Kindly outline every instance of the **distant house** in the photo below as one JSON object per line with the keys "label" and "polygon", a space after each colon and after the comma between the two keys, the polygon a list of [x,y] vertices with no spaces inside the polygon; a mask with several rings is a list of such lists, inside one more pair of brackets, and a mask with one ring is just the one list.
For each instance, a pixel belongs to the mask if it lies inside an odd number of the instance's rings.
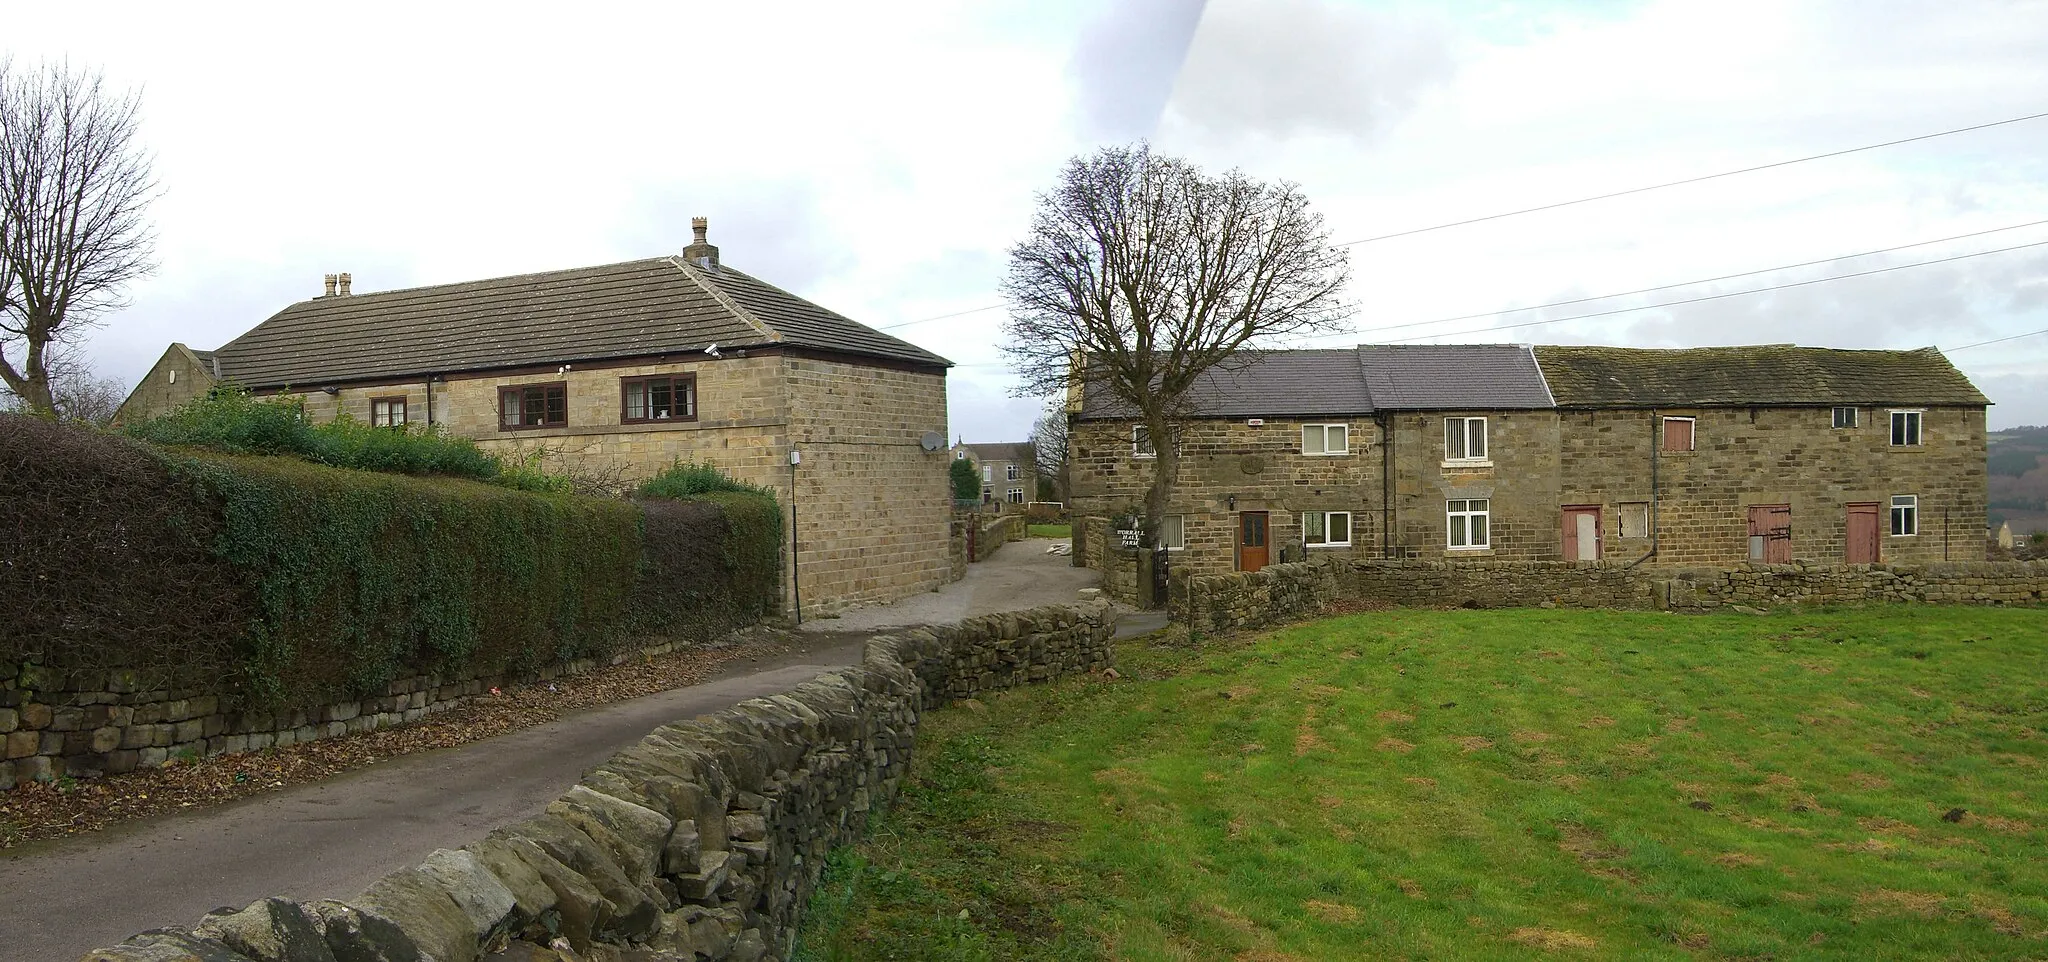
{"label": "distant house", "polygon": [[679,459],[711,463],[743,480],[768,486],[796,506],[796,557],[804,607],[887,600],[937,586],[950,572],[945,452],[947,360],[722,264],[698,217],[694,242],[675,255],[590,267],[384,292],[352,294],[349,275],[330,276],[324,295],[291,305],[212,353],[173,345],[125,402],[120,417],[128,421],[166,410],[225,381],[266,396],[298,396],[315,417],[351,416],[374,425],[430,424],[504,454],[541,452],[645,478]]}
{"label": "distant house", "polygon": [[[1852,351],[1782,346],[1672,350],[1484,345],[1365,346],[1354,349],[1263,352],[1198,380],[1191,415],[1175,427],[1182,465],[1162,533],[1175,565],[1197,571],[1248,570],[1309,556],[1405,559],[1569,560],[1676,565],[1800,559],[1845,562],[1981,559],[1986,482],[1983,396],[1936,351]],[[1156,449],[1129,409],[1084,382],[1070,411],[1070,449],[1077,552],[1091,566],[1107,565],[1111,529],[1140,512]]]}
{"label": "distant house", "polygon": [[974,463],[982,481],[982,503],[989,504],[1025,505],[1038,499],[1037,474],[1032,445],[1026,441],[1000,443],[956,443],[952,449],[952,457]]}

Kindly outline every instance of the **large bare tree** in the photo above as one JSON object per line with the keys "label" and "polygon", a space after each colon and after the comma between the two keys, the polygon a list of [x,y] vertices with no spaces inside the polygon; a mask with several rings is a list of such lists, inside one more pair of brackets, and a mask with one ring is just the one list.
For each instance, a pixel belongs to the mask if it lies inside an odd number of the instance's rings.
{"label": "large bare tree", "polygon": [[133,91],[109,91],[100,75],[54,64],[25,69],[0,59],[0,381],[32,412],[54,416],[53,349],[74,340],[122,302],[125,285],[151,271],[153,242],[143,213],[155,193],[151,159],[137,144],[139,99]]}
{"label": "large bare tree", "polygon": [[1040,500],[1066,500],[1068,479],[1067,466],[1069,450],[1069,425],[1064,403],[1056,401],[1036,420],[1030,440],[1035,468],[1042,489],[1050,487],[1049,491],[1041,489]]}
{"label": "large bare tree", "polygon": [[1260,181],[1235,169],[1215,176],[1180,158],[1159,155],[1142,144],[1108,148],[1067,162],[1054,189],[1040,196],[1029,236],[1012,249],[1003,291],[1011,303],[1004,348],[1021,374],[1020,393],[1064,396],[1075,377],[1086,377],[1089,392],[1104,392],[1132,413],[1156,448],[1154,474],[1144,502],[1145,527],[1156,546],[1180,460],[1173,425],[1193,413],[1191,390],[1207,371],[1244,363],[1258,350],[1333,329],[1345,313],[1340,294],[1349,279],[1348,252],[1332,245],[1322,219],[1294,183]]}
{"label": "large bare tree", "polygon": [[104,427],[109,425],[127,393],[125,385],[117,379],[100,376],[86,361],[81,353],[68,347],[54,347],[43,355],[52,404],[50,411],[36,412],[5,381],[0,381],[0,412],[53,414],[57,420]]}

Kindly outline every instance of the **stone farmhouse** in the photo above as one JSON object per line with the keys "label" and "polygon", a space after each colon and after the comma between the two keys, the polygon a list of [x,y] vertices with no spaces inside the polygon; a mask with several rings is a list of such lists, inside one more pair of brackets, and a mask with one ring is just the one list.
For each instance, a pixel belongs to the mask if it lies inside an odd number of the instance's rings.
{"label": "stone farmhouse", "polygon": [[1031,445],[1025,441],[999,443],[956,443],[952,449],[953,458],[974,463],[982,482],[982,503],[1021,506],[1037,500],[1037,470]]}
{"label": "stone farmhouse", "polygon": [[723,264],[699,217],[693,242],[678,254],[592,267],[376,293],[352,293],[349,275],[330,275],[324,295],[291,305],[213,352],[173,345],[126,400],[118,417],[131,420],[164,411],[229,381],[260,395],[300,397],[315,417],[348,415],[375,425],[430,424],[504,455],[575,459],[582,466],[644,479],[678,460],[708,462],[742,480],[773,488],[794,517],[796,581],[804,610],[889,600],[938,586],[949,579],[950,496],[946,480],[946,360]]}
{"label": "stone farmhouse", "polygon": [[[1986,490],[1984,397],[1939,352],[1838,350],[1785,345],[1677,350],[1489,345],[1368,345],[1352,349],[1261,352],[1199,380],[1191,416],[1177,425],[1181,467],[1163,530],[1172,566],[1204,574],[1306,558],[1568,560],[1616,564],[1703,565],[1801,560],[1847,563],[1982,560]],[[1076,553],[1089,567],[1109,568],[1122,540],[1111,535],[1139,513],[1157,455],[1130,410],[1081,381],[1069,404]]]}

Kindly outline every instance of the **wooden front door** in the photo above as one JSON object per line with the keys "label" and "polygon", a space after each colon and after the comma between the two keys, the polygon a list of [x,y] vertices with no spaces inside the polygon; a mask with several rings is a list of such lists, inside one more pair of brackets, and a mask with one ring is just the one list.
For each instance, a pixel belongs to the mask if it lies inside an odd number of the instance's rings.
{"label": "wooden front door", "polygon": [[1268,512],[1240,512],[1240,531],[1238,555],[1238,568],[1243,571],[1254,572],[1263,568],[1269,562],[1268,535]]}
{"label": "wooden front door", "polygon": [[1601,526],[1601,510],[1599,506],[1566,506],[1563,510],[1563,522],[1562,537],[1564,559],[1575,561],[1599,561],[1602,555]]}
{"label": "wooden front door", "polygon": [[1749,535],[1748,559],[1753,560],[1772,564],[1789,563],[1792,559],[1789,505],[1751,505],[1749,509],[1748,531]]}
{"label": "wooden front door", "polygon": [[1881,528],[1881,513],[1879,503],[1851,503],[1846,505],[1845,552],[1845,562],[1853,564],[1874,564],[1880,562]]}

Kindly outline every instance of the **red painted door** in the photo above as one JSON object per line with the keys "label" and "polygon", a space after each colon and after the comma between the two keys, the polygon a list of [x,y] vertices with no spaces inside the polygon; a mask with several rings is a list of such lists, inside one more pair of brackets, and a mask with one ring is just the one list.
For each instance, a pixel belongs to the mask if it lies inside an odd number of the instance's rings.
{"label": "red painted door", "polygon": [[1239,570],[1253,573],[1263,568],[1269,562],[1268,535],[1268,512],[1247,512],[1240,513]]}
{"label": "red painted door", "polygon": [[1789,505],[1751,505],[1749,509],[1749,559],[1773,564],[1788,563],[1792,560]]}
{"label": "red painted door", "polygon": [[1601,509],[1597,506],[1566,506],[1563,510],[1563,559],[1574,561],[1598,561],[1602,555],[1601,524]]}
{"label": "red painted door", "polygon": [[1853,564],[1874,564],[1880,562],[1880,506],[1876,503],[1851,503],[1846,505],[1845,550],[1845,562]]}

